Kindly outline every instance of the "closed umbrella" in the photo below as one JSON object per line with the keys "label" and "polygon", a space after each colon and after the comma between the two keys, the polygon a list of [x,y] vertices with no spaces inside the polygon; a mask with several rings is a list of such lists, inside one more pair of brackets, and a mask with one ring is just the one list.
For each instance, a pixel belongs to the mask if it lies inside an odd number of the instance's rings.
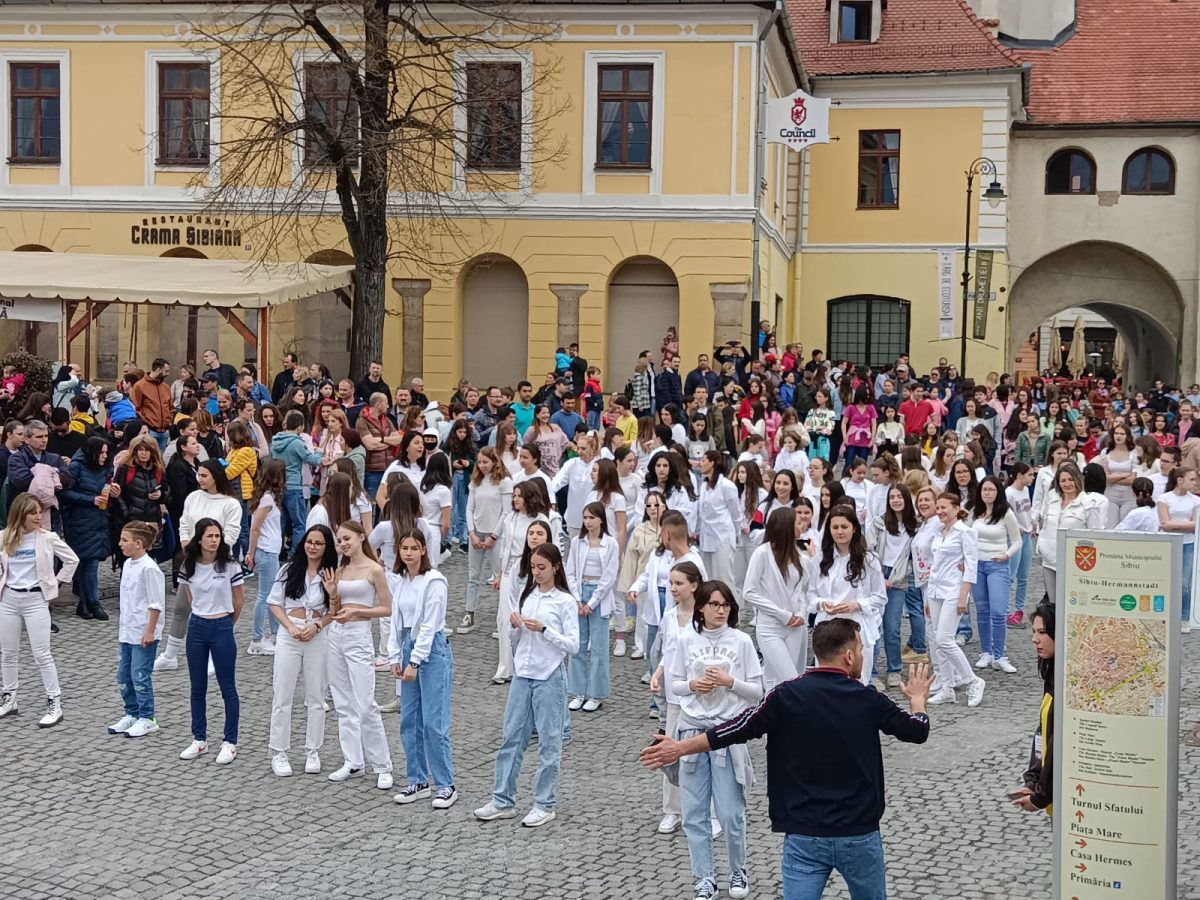
{"label": "closed umbrella", "polygon": [[1114,345],[1113,352],[1112,367],[1118,378],[1121,378],[1125,362],[1126,350],[1123,336],[1118,332]]}
{"label": "closed umbrella", "polygon": [[1083,318],[1079,315],[1075,321],[1072,340],[1068,355],[1067,366],[1073,377],[1079,378],[1087,367],[1088,363],[1085,341]]}
{"label": "closed umbrella", "polygon": [[1048,351],[1048,367],[1053,375],[1057,375],[1062,366],[1063,361],[1062,356],[1061,336],[1056,318],[1052,320],[1050,340]]}

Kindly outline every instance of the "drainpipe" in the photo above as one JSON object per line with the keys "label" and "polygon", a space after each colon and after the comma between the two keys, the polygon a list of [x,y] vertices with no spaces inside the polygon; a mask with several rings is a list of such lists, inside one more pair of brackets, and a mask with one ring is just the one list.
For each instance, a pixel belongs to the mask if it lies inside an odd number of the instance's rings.
{"label": "drainpipe", "polygon": [[765,46],[766,40],[782,15],[782,0],[776,0],[771,16],[758,36],[757,43],[758,67],[758,101],[756,123],[756,156],[752,189],[754,193],[752,239],[751,318],[751,357],[759,358],[758,322],[761,318],[761,281],[759,257],[762,230],[760,222],[766,153],[765,128],[767,96]]}

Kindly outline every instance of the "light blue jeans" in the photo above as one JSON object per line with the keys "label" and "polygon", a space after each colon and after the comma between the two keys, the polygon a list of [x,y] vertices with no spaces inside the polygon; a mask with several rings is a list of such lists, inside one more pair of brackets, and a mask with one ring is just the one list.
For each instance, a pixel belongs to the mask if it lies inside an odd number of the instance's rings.
{"label": "light blue jeans", "polygon": [[1033,556],[1033,547],[1030,533],[1022,532],[1021,550],[1010,559],[1010,577],[1015,586],[1014,612],[1023,612],[1026,599],[1029,574]]}
{"label": "light blue jeans", "polygon": [[[451,756],[450,734],[451,712],[451,686],[453,671],[453,654],[443,631],[439,630],[434,637],[428,658],[420,665],[416,682],[399,682],[401,704],[400,735],[406,758],[406,776],[409,785],[432,784],[436,789],[454,786],[454,774]],[[404,629],[402,636],[402,665],[407,667],[414,645],[410,629]]]}
{"label": "light blue jeans", "polygon": [[560,666],[546,679],[541,681],[518,675],[511,681],[504,717],[502,743],[496,759],[493,803],[498,809],[516,806],[516,790],[524,755],[535,727],[538,735],[538,768],[533,781],[534,803],[543,810],[554,810],[561,761],[563,722],[565,714],[565,673]]}
{"label": "light blue jeans", "polygon": [[259,641],[263,639],[268,619],[272,636],[277,634],[279,626],[274,617],[269,615],[267,600],[278,575],[279,565],[279,552],[268,552],[257,548],[254,557],[254,570],[258,580],[257,597],[253,613],[252,630],[252,640]]}
{"label": "light blue jeans", "polygon": [[[569,665],[568,678],[568,692],[571,696],[599,700],[607,699],[609,692],[609,616],[603,616],[597,608],[589,616],[579,615],[578,619],[580,638],[579,649]],[[586,605],[595,594],[596,582],[583,582],[580,587],[580,602]]]}
{"label": "light blue jeans", "polygon": [[789,833],[785,838],[782,863],[783,900],[821,900],[830,874],[835,868],[846,882],[852,900],[886,900],[886,869],[880,832],[876,831],[865,835],[846,837],[815,837]]}
{"label": "light blue jeans", "polygon": [[[701,753],[681,758],[679,765],[679,784],[681,795],[682,824],[687,839],[693,875],[697,879],[716,879],[710,810],[714,810],[723,830],[731,873],[746,870],[746,802],[743,787],[737,781],[728,751]],[[684,728],[680,730],[680,740],[686,740],[701,733],[698,729]]]}
{"label": "light blue jeans", "polygon": [[463,471],[457,471],[453,474],[452,485],[452,509],[450,537],[465,548],[468,544],[468,535],[466,514],[468,499],[468,491],[469,479]]}
{"label": "light blue jeans", "polygon": [[[906,605],[906,595],[910,578],[906,576],[902,583],[886,590],[887,599],[882,622],[882,643],[886,658],[887,672],[892,673],[902,672],[901,647],[901,627]],[[884,566],[883,571],[885,579],[890,578],[892,567]],[[874,673],[879,673],[877,661],[873,659]]]}
{"label": "light blue jeans", "polygon": [[155,709],[152,674],[159,641],[155,640],[146,647],[140,645],[123,642],[119,643],[119,660],[116,680],[121,692],[125,714],[136,718],[155,719]]}
{"label": "light blue jeans", "polygon": [[1006,561],[979,560],[977,581],[972,587],[982,653],[991,654],[993,658],[1000,659],[1006,655],[1005,649],[1009,591],[1011,582],[1010,563]]}

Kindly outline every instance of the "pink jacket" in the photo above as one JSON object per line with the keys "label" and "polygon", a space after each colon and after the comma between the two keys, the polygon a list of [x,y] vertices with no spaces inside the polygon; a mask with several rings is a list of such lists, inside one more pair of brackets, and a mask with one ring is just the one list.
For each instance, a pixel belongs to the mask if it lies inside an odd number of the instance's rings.
{"label": "pink jacket", "polygon": [[[43,597],[47,602],[58,597],[58,582],[67,583],[71,582],[79,561],[76,555],[62,538],[52,531],[40,530],[36,533],[35,551],[36,555],[36,570]],[[0,548],[0,595],[7,580],[10,556]],[[56,557],[63,563],[58,573],[54,573],[54,561]],[[6,531],[0,533],[0,544],[2,541]]]}
{"label": "pink jacket", "polygon": [[32,480],[27,491],[40,502],[44,509],[59,508],[57,493],[62,487],[61,480],[57,468],[44,463],[37,463],[31,468]]}

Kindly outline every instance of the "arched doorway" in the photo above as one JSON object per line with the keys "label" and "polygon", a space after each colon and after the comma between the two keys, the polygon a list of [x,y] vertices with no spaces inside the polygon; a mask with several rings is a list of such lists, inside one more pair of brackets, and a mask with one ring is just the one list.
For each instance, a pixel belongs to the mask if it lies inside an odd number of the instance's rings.
{"label": "arched doorway", "polygon": [[[1013,284],[1009,302],[1007,359],[1014,359],[1023,342],[1047,320],[1075,307],[1090,310],[1107,320],[1124,339],[1126,348],[1125,378],[1131,385],[1146,386],[1155,376],[1177,383],[1181,367],[1195,368],[1190,348],[1195,343],[1185,335],[1185,318],[1181,296],[1174,282],[1154,261],[1123,245],[1104,242],[1083,242],[1049,253],[1025,269]],[[1074,323],[1063,321],[1058,324],[1068,326]]]}
{"label": "arched doorway", "polygon": [[489,385],[514,386],[528,375],[528,327],[529,313],[527,280],[520,266],[507,257],[493,255],[476,259],[467,265],[462,284],[462,331],[463,375],[481,390]]}
{"label": "arched doorway", "polygon": [[651,350],[657,366],[660,346],[669,326],[679,328],[679,290],[676,278],[671,268],[657,258],[635,257],[625,262],[616,270],[609,283],[606,327],[607,367],[601,382],[614,387],[624,384],[631,375],[638,355],[642,350]]}

